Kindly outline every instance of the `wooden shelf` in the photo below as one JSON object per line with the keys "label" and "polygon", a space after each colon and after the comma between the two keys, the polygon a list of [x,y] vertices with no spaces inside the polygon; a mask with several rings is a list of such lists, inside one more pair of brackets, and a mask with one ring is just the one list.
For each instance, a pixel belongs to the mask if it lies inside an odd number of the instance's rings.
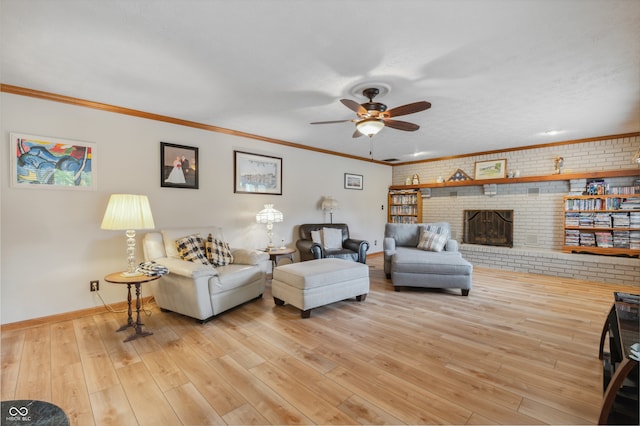
{"label": "wooden shelf", "polygon": [[563,246],[562,251],[566,253],[598,254],[605,255],[623,256],[634,257],[640,257],[640,250],[631,249],[615,248],[584,246]]}
{"label": "wooden shelf", "polygon": [[602,178],[613,177],[640,176],[640,168],[634,169],[616,170],[593,172],[569,173],[538,176],[529,176],[514,178],[486,179],[436,183],[426,183],[415,185],[393,185],[388,188],[391,190],[413,189],[428,188],[439,188],[469,186],[479,186],[487,184],[507,184],[536,182],[555,181],[562,181],[576,179]]}

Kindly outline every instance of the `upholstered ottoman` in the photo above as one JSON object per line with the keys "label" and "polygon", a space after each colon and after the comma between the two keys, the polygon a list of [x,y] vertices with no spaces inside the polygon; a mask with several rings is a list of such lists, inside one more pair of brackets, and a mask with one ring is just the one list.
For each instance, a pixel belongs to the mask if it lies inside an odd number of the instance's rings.
{"label": "upholstered ottoman", "polygon": [[467,296],[472,285],[472,264],[465,260],[459,252],[441,252],[434,255],[420,250],[405,250],[397,250],[393,257],[391,263],[391,278],[396,291],[403,287],[446,288],[460,288],[463,296]]}
{"label": "upholstered ottoman", "polygon": [[364,301],[369,291],[369,275],[368,266],[364,264],[335,258],[324,258],[305,262],[283,265],[273,269],[272,292],[275,304],[279,306],[288,303],[300,309],[302,318],[310,317],[311,309],[354,297],[359,301]]}

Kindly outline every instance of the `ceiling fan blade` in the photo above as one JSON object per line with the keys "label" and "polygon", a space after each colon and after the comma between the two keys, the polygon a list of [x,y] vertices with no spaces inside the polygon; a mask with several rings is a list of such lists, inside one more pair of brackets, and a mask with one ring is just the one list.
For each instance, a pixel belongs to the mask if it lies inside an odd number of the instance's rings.
{"label": "ceiling fan blade", "polygon": [[352,138],[356,138],[359,137],[364,136],[363,132],[362,134],[357,128],[353,133]]}
{"label": "ceiling fan blade", "polygon": [[340,101],[346,106],[350,109],[357,113],[359,115],[363,114],[367,112],[366,109],[361,106],[361,105],[354,101],[349,99],[341,99]]}
{"label": "ceiling fan blade", "polygon": [[420,101],[393,108],[385,112],[384,115],[389,117],[393,117],[410,114],[422,111],[431,108],[431,103],[424,101]]}
{"label": "ceiling fan blade", "polygon": [[388,120],[384,120],[385,126],[393,128],[398,130],[409,131],[414,131],[419,130],[420,126],[416,124],[408,122],[396,120],[390,120],[386,119]]}
{"label": "ceiling fan blade", "polygon": [[336,120],[330,121],[314,122],[309,123],[311,124],[330,124],[347,122],[351,122],[354,120],[350,119],[347,119],[349,120]]}

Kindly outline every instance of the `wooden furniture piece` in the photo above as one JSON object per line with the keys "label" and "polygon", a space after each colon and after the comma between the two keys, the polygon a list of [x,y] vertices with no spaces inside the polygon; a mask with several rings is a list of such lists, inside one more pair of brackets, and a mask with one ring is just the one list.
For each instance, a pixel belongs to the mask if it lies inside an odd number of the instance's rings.
{"label": "wooden furniture piece", "polygon": [[[639,312],[640,295],[614,292],[615,302],[608,315],[601,335],[599,351],[599,357],[603,362],[603,384],[604,394],[598,424],[638,424],[639,398],[638,360],[631,357],[631,345],[640,342]],[[604,349],[608,342],[608,352]]]}
{"label": "wooden furniture piece", "polygon": [[422,199],[421,190],[417,189],[411,189],[407,190],[390,190],[388,194],[388,223],[398,223],[413,224],[422,222]]}
{"label": "wooden furniture piece", "polygon": [[563,197],[564,207],[564,242],[561,251],[568,252],[586,253],[610,255],[640,256],[640,210],[625,208],[625,204],[631,204],[631,200],[640,200],[640,194],[630,195],[619,194],[615,195],[571,195]]}
{"label": "wooden furniture piece", "polygon": [[[131,327],[135,328],[135,333],[132,334],[123,341],[126,342],[136,339],[139,337],[145,337],[154,333],[142,330],[143,323],[141,321],[140,311],[141,305],[140,294],[141,296],[141,284],[159,279],[160,275],[152,276],[143,275],[135,276],[123,276],[121,271],[105,276],[104,280],[111,283],[118,284],[123,284],[127,285],[128,293],[127,302],[128,300],[128,322],[116,330],[118,332],[123,331]],[[136,308],[137,318],[134,324],[132,316],[132,304],[131,286],[134,285],[136,290]]]}
{"label": "wooden furniture piece", "polygon": [[404,190],[426,188],[437,188],[467,186],[481,186],[487,184],[508,184],[537,182],[560,181],[569,181],[575,179],[601,178],[614,177],[639,176],[640,174],[637,168],[633,169],[629,169],[589,172],[582,172],[557,174],[534,176],[524,176],[515,178],[483,179],[478,179],[459,181],[450,181],[431,183],[423,183],[415,185],[394,185],[390,186],[389,190]]}
{"label": "wooden furniture piece", "polygon": [[293,264],[294,260],[293,254],[297,251],[295,249],[287,248],[277,248],[279,249],[274,249],[266,251],[267,255],[268,254],[274,268],[279,265],[280,260],[285,259],[289,259]]}

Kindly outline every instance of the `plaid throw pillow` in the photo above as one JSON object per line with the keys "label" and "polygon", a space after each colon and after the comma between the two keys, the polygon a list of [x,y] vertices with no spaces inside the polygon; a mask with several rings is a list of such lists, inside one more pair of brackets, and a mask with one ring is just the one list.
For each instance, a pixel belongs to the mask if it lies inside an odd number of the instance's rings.
{"label": "plaid throw pillow", "polygon": [[179,254],[182,259],[193,262],[197,260],[206,265],[210,264],[205,253],[205,243],[202,237],[198,234],[193,234],[176,240],[176,247]]}
{"label": "plaid throw pillow", "polygon": [[206,241],[206,252],[207,258],[209,262],[216,266],[224,266],[233,263],[233,258],[229,244],[225,242],[213,237],[212,234],[209,234]]}
{"label": "plaid throw pillow", "polygon": [[437,234],[449,236],[449,227],[446,225],[432,224],[428,224],[424,226],[423,227],[422,231],[429,231]]}
{"label": "plaid throw pillow", "polygon": [[433,251],[438,252],[442,251],[446,243],[448,237],[444,234],[440,234],[434,233],[423,229],[417,248],[428,251]]}

